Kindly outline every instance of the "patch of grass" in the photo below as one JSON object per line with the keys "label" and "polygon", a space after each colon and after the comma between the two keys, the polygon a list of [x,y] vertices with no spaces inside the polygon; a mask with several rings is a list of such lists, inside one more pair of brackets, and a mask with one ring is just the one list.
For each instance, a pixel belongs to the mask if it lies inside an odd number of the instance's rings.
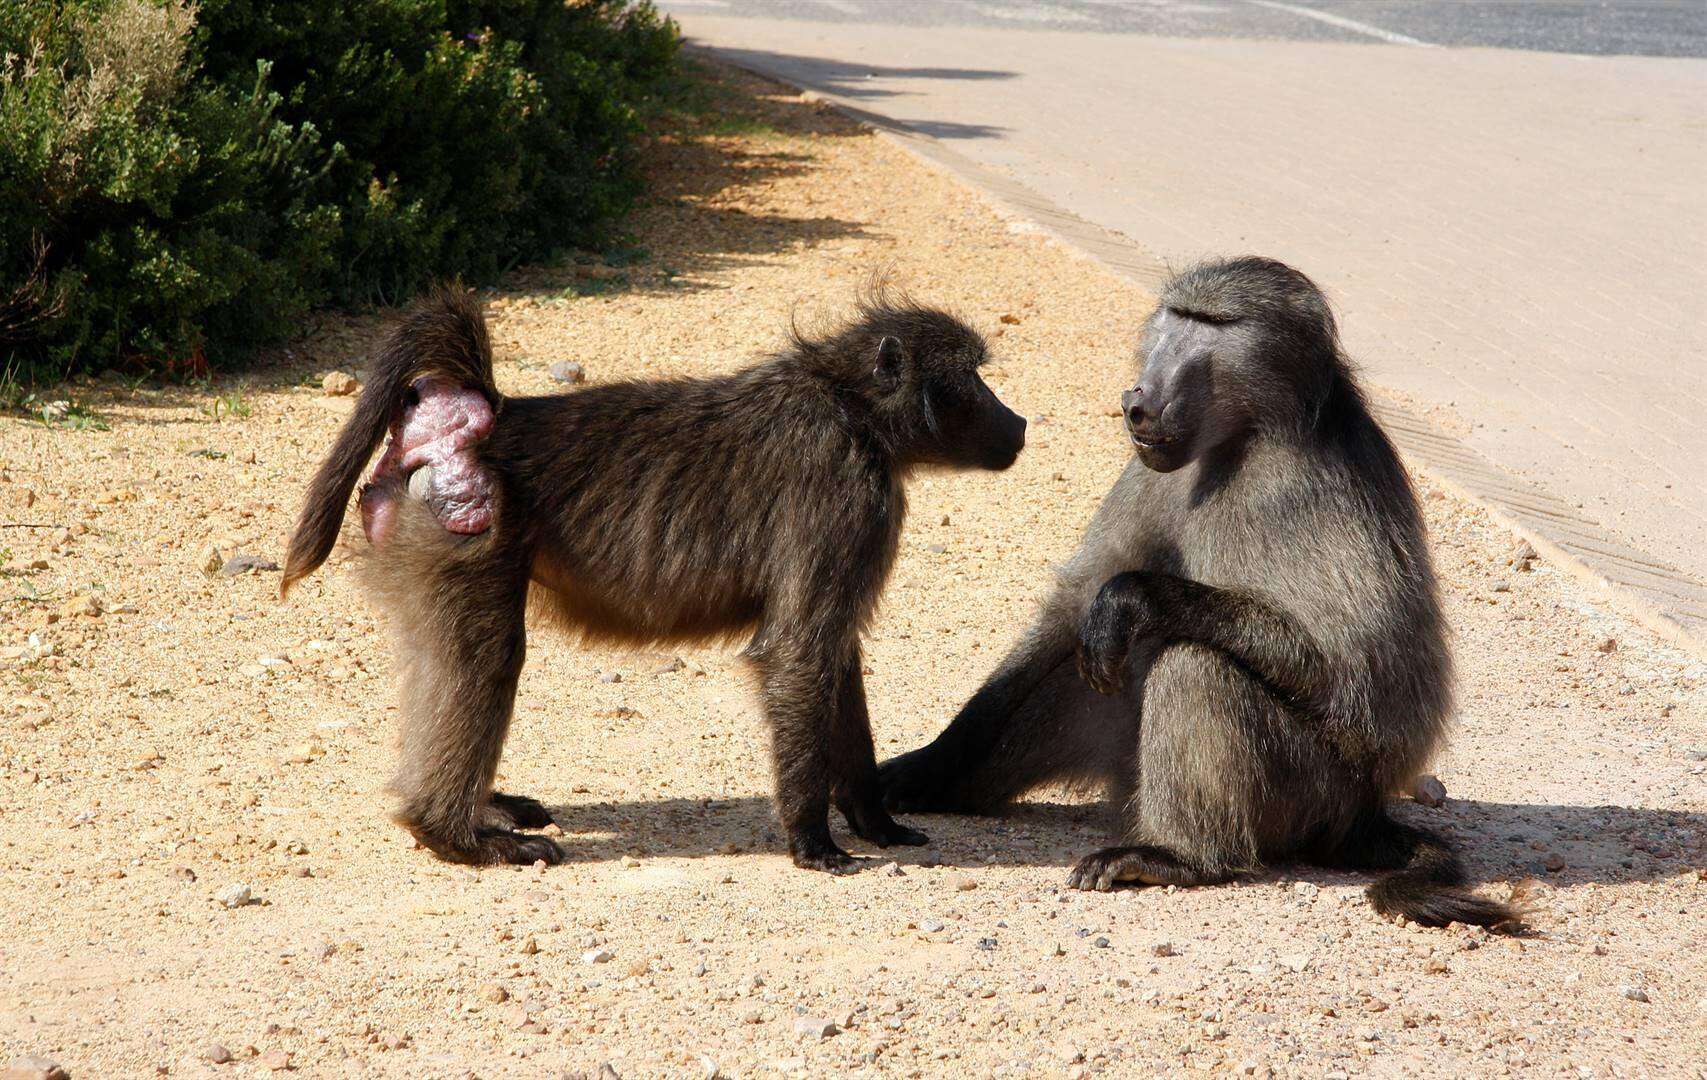
{"label": "patch of grass", "polygon": [[576,297],[591,297],[603,295],[629,287],[630,280],[626,272],[606,276],[577,279],[571,282],[558,296],[562,299],[570,299]]}
{"label": "patch of grass", "polygon": [[216,423],[228,418],[245,419],[252,415],[252,408],[240,394],[230,393],[217,396],[208,404],[201,407],[201,411]]}
{"label": "patch of grass", "polygon": [[601,255],[603,265],[614,268],[625,268],[646,262],[651,257],[649,249],[641,245],[626,243],[606,250]]}
{"label": "patch of grass", "polygon": [[780,137],[787,134],[754,108],[752,98],[727,85],[712,67],[684,57],[664,80],[646,113],[654,127],[675,128],[694,135],[721,137],[755,136]]}

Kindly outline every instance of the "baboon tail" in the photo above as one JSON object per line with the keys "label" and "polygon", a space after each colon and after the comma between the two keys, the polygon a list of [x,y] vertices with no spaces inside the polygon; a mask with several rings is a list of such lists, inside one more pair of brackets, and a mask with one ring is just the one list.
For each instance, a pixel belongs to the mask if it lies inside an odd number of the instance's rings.
{"label": "baboon tail", "polygon": [[436,288],[413,305],[372,359],[358,404],[311,482],[295,532],[290,541],[280,587],[281,600],[296,582],[322,565],[335,544],[351,496],[361,472],[399,414],[413,383],[422,376],[438,376],[481,391],[497,411],[501,398],[495,385],[490,345],[480,303],[474,293],[457,285]]}
{"label": "baboon tail", "polygon": [[1359,868],[1397,868],[1369,885],[1366,895],[1376,912],[1389,917],[1401,915],[1421,925],[1440,927],[1455,922],[1509,930],[1521,929],[1521,912],[1507,904],[1475,894],[1462,887],[1466,876],[1456,852],[1444,838],[1428,831],[1400,824],[1377,808],[1360,819],[1343,842],[1337,862]]}

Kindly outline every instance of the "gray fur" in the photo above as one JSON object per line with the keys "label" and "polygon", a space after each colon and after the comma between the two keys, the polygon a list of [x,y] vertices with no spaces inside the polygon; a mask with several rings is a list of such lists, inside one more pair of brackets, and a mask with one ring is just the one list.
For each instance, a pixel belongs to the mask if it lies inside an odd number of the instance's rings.
{"label": "gray fur", "polygon": [[1138,341],[1141,376],[1124,398],[1135,454],[1100,507],[1029,632],[935,742],[884,764],[879,773],[891,809],[985,811],[1033,788],[1062,783],[1107,791],[1120,816],[1120,846],[1087,857],[1072,875],[1075,886],[1105,889],[1122,880],[1183,884],[1213,883],[1288,858],[1403,869],[1375,900],[1384,910],[1489,923],[1507,921],[1511,912],[1453,887],[1462,875],[1439,839],[1394,824],[1382,812],[1383,797],[1411,780],[1442,744],[1452,707],[1450,651],[1419,509],[1397,454],[1366,409],[1323,295],[1304,275],[1271,260],[1249,258],[1200,266],[1170,281]]}

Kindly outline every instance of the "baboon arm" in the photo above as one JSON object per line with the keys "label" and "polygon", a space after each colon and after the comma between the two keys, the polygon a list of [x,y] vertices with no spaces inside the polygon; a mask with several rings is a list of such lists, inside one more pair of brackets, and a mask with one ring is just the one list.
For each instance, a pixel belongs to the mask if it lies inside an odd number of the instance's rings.
{"label": "baboon arm", "polygon": [[1255,676],[1301,720],[1310,724],[1339,745],[1352,737],[1349,725],[1338,722],[1332,665],[1301,622],[1265,598],[1246,591],[1219,588],[1176,576],[1146,572],[1128,572],[1109,579],[1093,603],[1082,634],[1081,650],[1096,649],[1098,637],[1123,636],[1125,645],[1147,639],[1159,644],[1190,642],[1222,652]]}
{"label": "baboon arm", "polygon": [[976,756],[990,751],[1001,738],[1016,711],[1057,667],[1071,660],[1074,644],[1074,628],[1068,623],[1052,618],[1047,613],[1014,648],[991,675],[961,708],[941,738]]}

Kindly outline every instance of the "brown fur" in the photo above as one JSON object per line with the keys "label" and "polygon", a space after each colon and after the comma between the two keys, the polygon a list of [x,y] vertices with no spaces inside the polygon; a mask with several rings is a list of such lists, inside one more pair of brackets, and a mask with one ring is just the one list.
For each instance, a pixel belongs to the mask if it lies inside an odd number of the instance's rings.
{"label": "brown fur", "polygon": [[364,491],[364,499],[397,500],[395,527],[377,548],[360,542],[363,585],[390,615],[398,638],[404,721],[400,821],[445,859],[473,862],[556,860],[552,842],[512,831],[544,816],[537,803],[490,792],[525,652],[524,612],[530,602],[588,639],[633,645],[747,637],[772,733],[778,807],[796,864],[835,871],[853,865],[829,834],[828,807],[833,800],[855,833],[875,843],[922,843],[925,837],[894,822],[881,806],[861,673],[860,639],[893,564],[905,509],[902,481],[915,466],[1006,469],[1023,445],[1024,421],[1000,403],[976,374],[986,349],[978,334],[945,313],[879,295],[862,305],[858,320],[829,335],[800,337],[773,359],[727,377],[617,383],[546,397],[504,399],[495,388],[479,305],[467,292],[446,291],[417,306],[379,354],[361,402],[314,481],[287,560],[285,587],[311,572],[330,550],[356,479],[418,376],[440,375],[483,390],[497,416],[478,458],[498,482],[494,527],[479,536],[452,535],[397,477]]}

